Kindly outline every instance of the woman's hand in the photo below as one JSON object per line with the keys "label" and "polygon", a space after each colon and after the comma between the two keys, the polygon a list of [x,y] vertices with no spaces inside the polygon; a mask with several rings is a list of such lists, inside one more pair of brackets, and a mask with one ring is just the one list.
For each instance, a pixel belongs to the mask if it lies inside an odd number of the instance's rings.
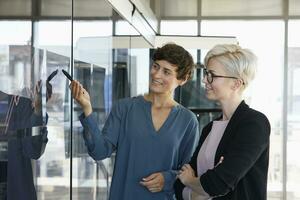
{"label": "woman's hand", "polygon": [[164,178],[163,174],[159,172],[160,173],[154,173],[147,177],[142,179],[143,180],[139,183],[142,185],[146,187],[147,187],[148,190],[153,193],[162,191],[164,184]]}
{"label": "woman's hand", "polygon": [[75,80],[73,80],[69,86],[73,97],[76,101],[82,108],[84,112],[85,116],[87,116],[91,114],[92,112],[92,107],[91,105],[89,93],[85,90],[79,82]]}
{"label": "woman's hand", "polygon": [[193,182],[195,178],[198,178],[195,175],[195,173],[191,166],[189,164],[185,164],[181,169],[179,172],[178,176],[177,176],[181,181],[184,185],[189,185]]}
{"label": "woman's hand", "polygon": [[192,196],[198,197],[195,199],[201,199],[206,200],[210,199],[210,197],[204,190],[201,184],[200,183],[200,178],[195,176],[195,173],[191,166],[189,164],[185,164],[179,172],[178,178],[180,179],[182,183],[192,189]]}

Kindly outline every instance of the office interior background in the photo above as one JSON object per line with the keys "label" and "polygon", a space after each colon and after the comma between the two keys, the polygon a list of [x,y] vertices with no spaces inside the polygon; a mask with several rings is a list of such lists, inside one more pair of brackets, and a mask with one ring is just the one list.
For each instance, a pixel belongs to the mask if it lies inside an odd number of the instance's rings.
{"label": "office interior background", "polygon": [[[0,0],[0,91],[13,97],[12,105],[18,106],[19,96],[29,100],[35,105],[38,98],[42,122],[29,124],[30,134],[20,138],[42,134],[40,127],[46,127],[48,140],[41,157],[31,160],[33,182],[38,200],[71,199],[77,200],[86,199],[103,200],[107,199],[113,169],[114,157],[95,162],[88,155],[81,135],[83,130],[77,116],[82,113],[76,103],[72,101],[68,87],[69,82],[61,72],[64,68],[90,92],[100,129],[112,105],[118,99],[142,94],[148,92],[149,70],[153,49],[165,42],[174,41],[189,49],[198,65],[202,63],[205,53],[216,43],[237,43],[254,51],[258,57],[258,72],[255,80],[247,91],[245,98],[250,106],[266,114],[272,124],[268,184],[268,200],[300,200],[300,160],[298,155],[300,141],[300,0],[109,0]],[[192,80],[182,88],[178,88],[175,94],[177,100],[196,114],[199,120],[200,128],[220,112],[218,105],[205,99],[201,70],[197,68]],[[18,120],[10,117],[1,100],[0,162],[7,163],[7,140],[10,136],[5,127],[10,120]],[[50,80],[49,75],[58,69],[58,73]],[[24,115],[22,109],[18,115]],[[14,125],[22,123],[14,121]]]}

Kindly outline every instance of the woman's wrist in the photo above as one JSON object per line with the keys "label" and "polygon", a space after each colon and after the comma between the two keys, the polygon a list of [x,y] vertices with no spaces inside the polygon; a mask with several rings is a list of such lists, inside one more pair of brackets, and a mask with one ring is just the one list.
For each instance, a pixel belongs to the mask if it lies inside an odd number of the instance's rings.
{"label": "woman's wrist", "polygon": [[191,178],[187,183],[187,186],[191,187],[191,188],[196,186],[196,187],[200,185],[199,177],[194,177],[196,176],[192,177]]}
{"label": "woman's wrist", "polygon": [[83,107],[83,111],[86,118],[88,116],[93,112],[92,107],[91,105],[90,105]]}
{"label": "woman's wrist", "polygon": [[210,197],[208,193],[206,193],[206,192],[203,188],[200,181],[200,177],[194,177],[191,179],[190,180],[187,186],[189,187],[196,193],[202,197],[202,199],[209,199]]}

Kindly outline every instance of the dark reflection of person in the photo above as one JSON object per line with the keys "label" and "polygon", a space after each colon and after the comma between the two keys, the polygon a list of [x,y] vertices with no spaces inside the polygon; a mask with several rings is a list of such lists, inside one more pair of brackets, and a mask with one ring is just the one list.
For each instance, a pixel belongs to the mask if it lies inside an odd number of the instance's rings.
{"label": "dark reflection of person", "polygon": [[[42,101],[40,89],[41,87],[41,82],[39,81],[36,86],[36,92],[33,101],[31,99],[15,95],[5,93],[0,90],[0,175],[0,200],[33,200],[37,199],[33,179],[31,159],[38,159],[43,153],[48,140],[47,137],[47,130],[45,126],[47,122],[47,117],[42,117]],[[52,91],[52,87],[48,79],[46,84],[47,86],[47,100],[51,97]],[[32,128],[38,125],[39,133],[40,134],[32,136]]]}
{"label": "dark reflection of person", "polygon": [[198,134],[198,121],[193,113],[176,102],[173,97],[175,88],[186,83],[191,78],[194,67],[194,63],[191,55],[183,48],[175,44],[167,44],[162,47],[155,50],[153,57],[153,63],[150,72],[150,80],[149,93],[144,95],[120,100],[113,108],[104,126],[101,134],[93,114],[89,95],[79,82],[74,80],[70,86],[73,96],[81,106],[84,114],[79,117],[85,129],[84,138],[90,155],[96,160],[100,160],[111,156],[112,153],[116,151],[116,159],[109,200],[159,200],[172,199],[173,193],[173,184],[176,178],[177,170],[188,161],[194,146],[195,138]]}

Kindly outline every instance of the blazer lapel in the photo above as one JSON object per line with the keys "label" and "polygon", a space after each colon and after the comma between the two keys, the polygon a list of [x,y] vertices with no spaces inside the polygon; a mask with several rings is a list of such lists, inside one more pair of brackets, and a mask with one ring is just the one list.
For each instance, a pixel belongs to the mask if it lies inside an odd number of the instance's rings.
{"label": "blazer lapel", "polygon": [[232,132],[232,131],[236,126],[240,120],[242,116],[249,107],[243,100],[239,105],[234,113],[231,118],[225,130],[222,138],[218,146],[215,156],[215,160],[214,161],[216,165],[219,161],[221,156],[223,156],[225,148],[225,147],[230,140],[234,135]]}

